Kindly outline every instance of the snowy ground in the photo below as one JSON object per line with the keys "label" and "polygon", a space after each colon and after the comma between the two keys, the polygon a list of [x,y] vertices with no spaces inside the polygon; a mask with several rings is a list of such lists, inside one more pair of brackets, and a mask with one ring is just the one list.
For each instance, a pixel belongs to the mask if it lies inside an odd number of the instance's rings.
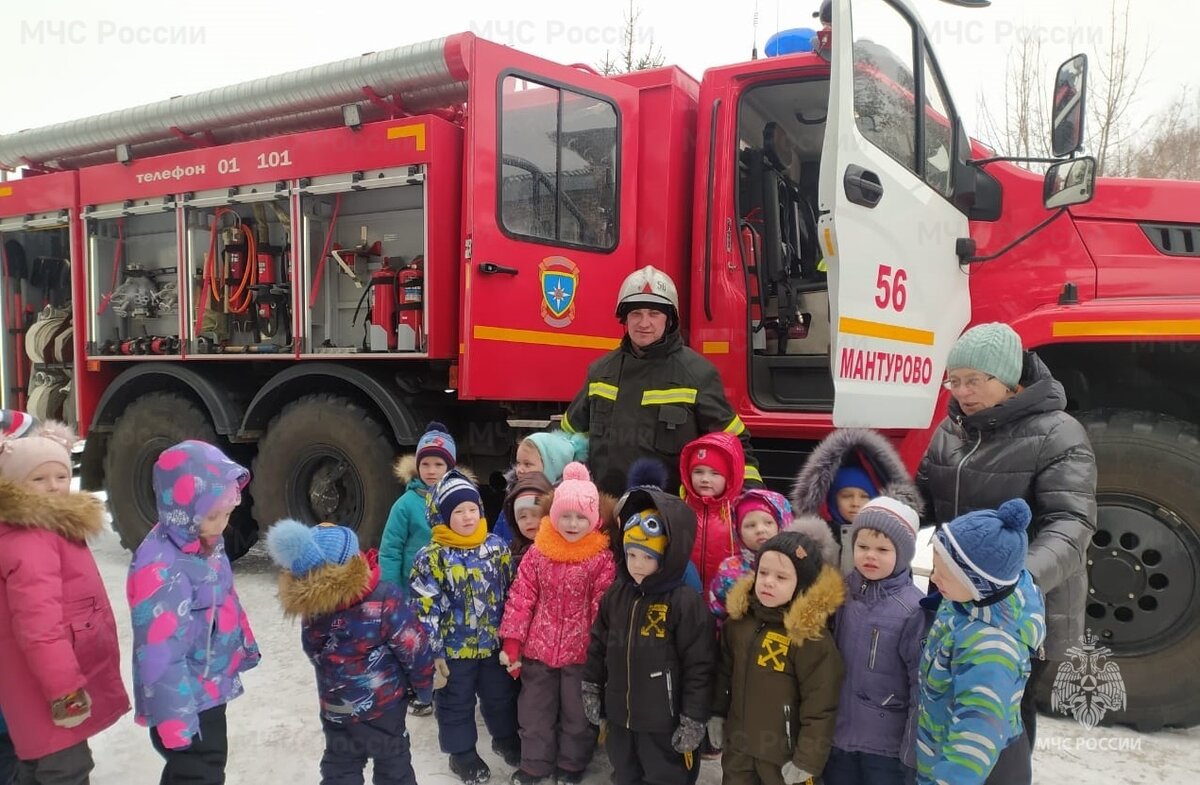
{"label": "snowy ground", "polygon": [[[230,704],[228,785],[318,785],[318,763],[324,746],[318,720],[313,671],[300,652],[298,624],[282,619],[275,595],[275,571],[260,546],[234,565],[236,584],[264,656],[260,666],[243,676],[247,694]],[[1200,782],[1200,728],[1144,735],[1120,728],[1100,728],[1090,733],[1070,719],[1043,717],[1039,723],[1039,749],[1034,762],[1035,782],[1059,785],[1151,783],[1190,784]],[[134,724],[131,713],[91,742],[96,764],[91,782],[99,785],[156,782],[162,762],[150,744],[147,730]],[[123,550],[115,534],[107,531],[92,547],[112,600],[119,628],[126,687],[131,687],[129,613],[123,590],[130,555]],[[431,717],[409,717],[415,771],[422,785],[457,783],[437,745],[435,719]],[[492,767],[494,783],[506,782],[512,770],[493,754],[482,726],[479,752]],[[610,767],[600,750],[584,782],[597,785],[609,782]],[[719,763],[705,761],[700,779],[701,785],[717,785],[720,781]]]}

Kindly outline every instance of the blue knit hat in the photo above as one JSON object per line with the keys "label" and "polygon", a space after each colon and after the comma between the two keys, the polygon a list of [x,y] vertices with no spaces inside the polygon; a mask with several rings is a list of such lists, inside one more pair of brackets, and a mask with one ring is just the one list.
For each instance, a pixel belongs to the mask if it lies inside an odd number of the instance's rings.
{"label": "blue knit hat", "polygon": [[869,474],[859,466],[850,465],[841,467],[835,475],[834,479],[826,498],[828,512],[835,522],[845,524],[850,523],[843,519],[837,507],[837,493],[847,488],[858,488],[864,490],[871,499],[880,494]]}
{"label": "blue knit hat", "polygon": [[532,443],[542,457],[543,471],[552,484],[556,484],[561,480],[565,467],[572,462],[586,462],[588,445],[587,437],[582,434],[568,434],[560,430],[533,433],[525,439]]}
{"label": "blue knit hat", "polygon": [[303,577],[314,570],[327,565],[343,565],[359,552],[359,544],[355,532],[346,527],[324,522],[312,528],[294,519],[284,519],[272,526],[267,533],[267,550],[274,562],[297,577]]}
{"label": "blue knit hat", "polygon": [[457,506],[465,502],[470,502],[477,505],[482,516],[483,508],[480,492],[474,483],[465,475],[455,469],[447,472],[434,488],[431,495],[430,524],[448,524],[451,515]]}
{"label": "blue knit hat", "polygon": [[418,464],[424,457],[437,457],[444,460],[448,468],[453,468],[456,464],[456,446],[454,440],[444,424],[432,420],[427,426],[417,445],[416,456]]}
{"label": "blue knit hat", "polygon": [[1020,337],[1011,327],[1003,323],[993,322],[978,325],[966,331],[953,346],[948,357],[947,371],[962,369],[974,369],[993,376],[1010,389],[1015,389],[1020,381],[1023,365],[1023,351]]}
{"label": "blue knit hat", "polygon": [[1020,497],[1005,502],[996,510],[980,510],[962,515],[939,529],[933,543],[935,551],[953,574],[971,590],[975,601],[980,601],[1010,586],[1016,584],[1025,565],[1028,543],[1027,529],[1032,517],[1029,505]]}

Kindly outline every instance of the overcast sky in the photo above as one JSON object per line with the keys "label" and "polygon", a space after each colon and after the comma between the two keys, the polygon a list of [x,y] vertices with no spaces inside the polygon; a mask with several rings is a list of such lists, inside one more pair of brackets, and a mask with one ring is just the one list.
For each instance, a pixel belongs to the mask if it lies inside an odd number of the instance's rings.
{"label": "overcast sky", "polygon": [[[616,51],[628,0],[547,1],[502,4],[493,0],[440,0],[434,3],[353,0],[266,2],[242,0],[87,2],[83,0],[5,0],[0,11],[0,78],[4,98],[0,108],[0,133],[73,119],[468,30],[559,62],[600,63],[607,48]],[[980,137],[977,107],[979,90],[1002,102],[1006,55],[1021,34],[1038,35],[1050,68],[1078,50],[1097,58],[1109,34],[1109,0],[996,0],[986,10],[961,9],[936,0],[911,0],[923,18],[956,101],[975,135]],[[813,25],[818,1],[784,2],[741,0],[675,2],[640,0],[643,47],[651,36],[666,58],[699,79],[706,68],[749,59],[754,39],[753,19],[757,5],[759,54],[776,30]],[[1148,117],[1166,105],[1184,84],[1200,90],[1200,71],[1195,50],[1200,21],[1200,4],[1182,0],[1134,0],[1130,47],[1150,55],[1136,109]]]}

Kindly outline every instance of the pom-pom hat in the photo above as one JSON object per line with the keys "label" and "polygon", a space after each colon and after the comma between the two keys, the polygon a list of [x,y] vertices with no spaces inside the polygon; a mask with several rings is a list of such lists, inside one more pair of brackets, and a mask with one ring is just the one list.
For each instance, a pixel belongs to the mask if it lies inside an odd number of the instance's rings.
{"label": "pom-pom hat", "polygon": [[1029,506],[1022,498],[1015,498],[1004,503],[996,510],[980,510],[962,515],[941,528],[936,534],[933,544],[935,551],[953,574],[972,591],[973,599],[978,602],[1017,583],[1024,567],[1028,546],[1027,528],[1032,516]]}
{"label": "pom-pom hat", "polygon": [[311,528],[293,518],[280,521],[270,528],[267,534],[267,550],[273,561],[299,579],[324,565],[344,565],[360,551],[357,537],[352,529],[325,522]]}
{"label": "pom-pom hat", "polygon": [[563,480],[553,493],[553,500],[549,514],[551,520],[556,522],[564,512],[573,511],[582,514],[589,522],[593,530],[598,527],[600,519],[598,490],[590,478],[587,468],[582,463],[572,462],[563,469]]}

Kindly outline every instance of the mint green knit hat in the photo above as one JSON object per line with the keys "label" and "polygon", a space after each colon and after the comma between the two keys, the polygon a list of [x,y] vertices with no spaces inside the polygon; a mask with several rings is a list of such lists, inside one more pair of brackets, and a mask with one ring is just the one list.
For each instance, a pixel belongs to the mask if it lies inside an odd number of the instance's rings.
{"label": "mint green knit hat", "polygon": [[968,330],[960,337],[951,350],[947,364],[947,371],[962,369],[974,369],[993,376],[1011,389],[1015,389],[1020,381],[1023,365],[1023,350],[1020,337],[1011,327],[1004,323],[992,322],[978,325]]}

